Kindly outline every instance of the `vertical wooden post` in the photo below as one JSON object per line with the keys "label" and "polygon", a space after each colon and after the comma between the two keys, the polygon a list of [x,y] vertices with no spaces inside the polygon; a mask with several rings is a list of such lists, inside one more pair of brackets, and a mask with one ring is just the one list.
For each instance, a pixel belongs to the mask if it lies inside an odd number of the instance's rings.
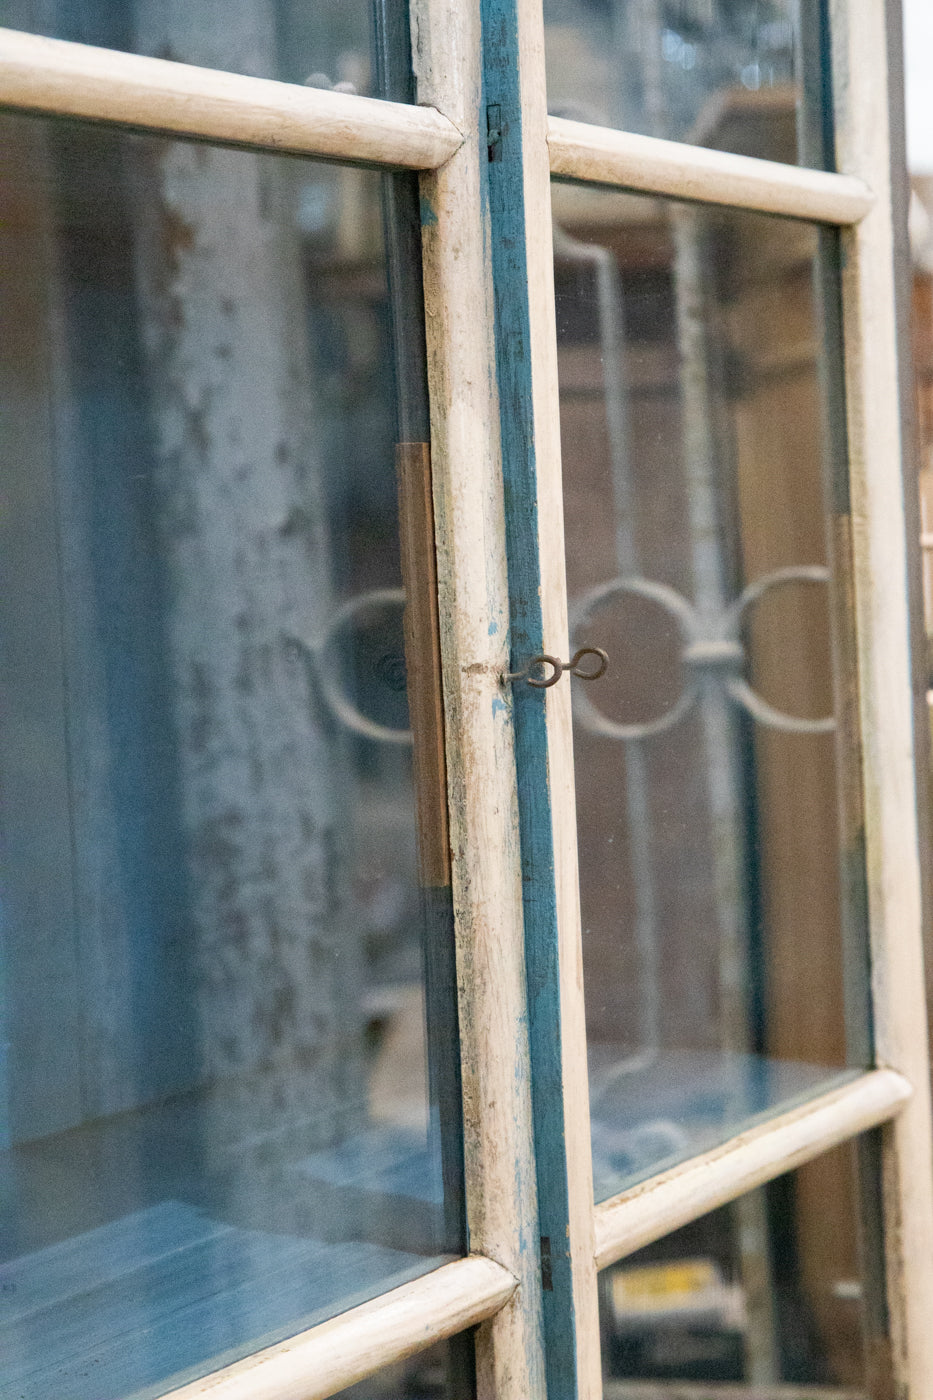
{"label": "vertical wooden post", "polygon": [[901,1394],[915,1400],[933,1397],[933,1158],[928,1081],[929,1073],[921,932],[920,851],[912,705],[908,574],[899,381],[888,71],[889,55],[885,0],[831,0],[837,169],[863,178],[876,195],[875,205],[859,224],[843,232],[843,303],[863,769],[876,1062],[902,1072],[915,1089],[909,1105],[882,1131],[888,1308],[894,1372]]}
{"label": "vertical wooden post", "polygon": [[[519,781],[529,1025],[541,1244],[548,1392],[553,1397],[595,1400],[602,1394],[593,1216],[593,1198],[571,718],[570,677],[544,692],[519,682],[512,689]],[[540,6],[529,0],[486,0],[482,6],[491,246],[496,279],[497,351],[511,607],[511,671],[519,671],[539,652],[568,655],[568,626],[543,21]]]}
{"label": "vertical wooden post", "polygon": [[470,1248],[509,1268],[521,1286],[501,1311],[477,1331],[477,1381],[481,1400],[541,1400],[545,1395],[535,1171],[532,1130],[518,817],[512,718],[499,679],[509,668],[508,588],[495,363],[492,279],[484,214],[486,147],[482,84],[480,12],[477,0],[416,0],[412,11],[413,53],[418,102],[434,105],[459,127],[465,142],[443,168],[421,177],[424,282],[451,846],[460,1003],[467,1207]]}

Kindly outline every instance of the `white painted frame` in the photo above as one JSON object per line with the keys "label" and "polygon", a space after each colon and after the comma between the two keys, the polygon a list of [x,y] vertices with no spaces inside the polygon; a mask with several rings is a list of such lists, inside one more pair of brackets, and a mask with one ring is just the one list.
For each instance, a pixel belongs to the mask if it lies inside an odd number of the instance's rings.
{"label": "white painted frame", "polygon": [[852,224],[865,216],[875,203],[871,188],[858,177],[786,165],[770,161],[552,117],[546,126],[552,175],[669,196],[837,224]]}
{"label": "white painted frame", "polygon": [[[866,831],[875,1070],[838,1091],[735,1137],[721,1147],[596,1207],[596,1256],[600,1268],[872,1126],[883,1125],[885,1255],[894,1383],[905,1400],[933,1400],[933,1145],[923,957],[917,770],[914,739],[907,551],[897,333],[888,77],[889,61],[885,0],[829,0],[838,174],[791,167],[549,117],[550,173],[561,178],[830,223],[842,229],[844,352],[856,615],[855,620]],[[560,517],[559,487],[538,508]],[[556,394],[551,410],[550,435],[560,441]],[[555,865],[575,861],[575,852],[556,850]],[[567,638],[561,630],[550,650],[562,653]],[[572,741],[566,729],[558,742],[568,752]]]}
{"label": "white painted frame", "polygon": [[899,1071],[915,1090],[909,1105],[884,1130],[884,1200],[888,1306],[896,1383],[910,1400],[933,1397],[933,1191],[928,1041],[924,985],[918,801],[929,799],[917,787],[908,605],[907,527],[896,311],[895,235],[892,210],[889,66],[885,0],[830,0],[837,158],[841,172],[864,180],[876,194],[875,206],[858,225],[843,231],[843,313],[856,622],[876,1063]]}
{"label": "white painted frame", "polygon": [[[318,1400],[467,1326],[477,1325],[481,1400],[543,1400],[543,1366],[534,1228],[535,1189],[524,1009],[524,962],[515,778],[510,718],[494,701],[507,660],[508,594],[495,384],[492,291],[480,192],[484,145],[478,0],[412,0],[418,107],[312,90],[0,30],[0,107],[84,118],[242,146],[423,172],[425,283],[455,905],[461,1006],[470,1255],[174,1393],[185,1400]],[[595,1270],[870,1127],[884,1126],[888,1295],[898,1384],[909,1400],[933,1398],[933,1183],[907,613],[906,560],[896,343],[884,0],[831,0],[839,174],[797,169],[546,117],[542,18],[539,0],[517,0],[527,163],[524,196],[532,217],[527,251],[535,351],[533,402],[540,459],[542,556],[554,562],[544,581],[544,620],[561,655],[567,642],[549,206],[549,175],[822,221],[843,228],[845,344],[877,1065],[841,1088],[747,1130],[726,1144],[597,1207],[591,1206],[570,711],[560,686],[550,693],[548,724],[553,778],[561,794],[555,849],[561,936],[572,1246],[580,1262],[581,1396],[600,1394]]]}
{"label": "white painted frame", "polygon": [[176,1400],[321,1400],[368,1377],[382,1367],[401,1360],[464,1329],[501,1314],[518,1287],[515,1277],[492,1260],[474,1255],[453,1262],[293,1337],[171,1392]]}
{"label": "white painted frame", "polygon": [[0,99],[5,107],[41,114],[108,121],[169,135],[193,137],[277,152],[415,169],[432,169],[442,164],[459,147],[462,137],[450,121],[430,109],[201,68],[195,66],[0,29]]}
{"label": "white painted frame", "polygon": [[730,1140],[596,1206],[595,1248],[597,1267],[601,1269],[786,1172],[796,1168],[862,1132],[889,1121],[910,1102],[914,1090],[904,1077],[886,1068],[859,1075],[853,1081],[744,1130]]}
{"label": "white painted frame", "polygon": [[540,1318],[536,1191],[525,987],[525,963],[517,795],[511,714],[502,702],[500,677],[509,667],[509,601],[495,359],[493,289],[480,170],[486,156],[479,0],[415,0],[412,10],[414,68],[419,101],[437,106],[464,132],[465,142],[445,168],[422,176],[424,282],[451,844],[460,1009],[468,1236],[472,1247],[510,1269],[521,1284],[509,1304],[477,1336],[478,1394],[497,1400],[544,1400],[544,1357]]}

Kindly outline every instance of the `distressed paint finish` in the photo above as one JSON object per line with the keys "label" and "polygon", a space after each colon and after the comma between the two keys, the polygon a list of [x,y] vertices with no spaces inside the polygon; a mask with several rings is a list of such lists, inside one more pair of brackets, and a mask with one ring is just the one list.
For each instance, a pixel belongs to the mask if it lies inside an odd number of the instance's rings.
{"label": "distressed paint finish", "polygon": [[212,1375],[171,1392],[171,1400],[321,1400],[369,1376],[497,1313],[516,1292],[516,1280],[504,1269],[485,1258],[472,1256],[452,1263],[309,1330],[303,1334],[259,1352]]}
{"label": "distressed paint finish", "polygon": [[838,169],[869,184],[877,198],[874,208],[857,227],[843,234],[843,303],[855,583],[876,1063],[898,1070],[914,1086],[912,1101],[884,1133],[884,1198],[890,1327],[895,1376],[903,1394],[915,1400],[933,1397],[933,1192],[928,1058],[921,933],[920,855],[915,768],[905,512],[897,346],[895,262],[891,196],[891,143],[887,71],[889,59],[885,0],[831,0]]}
{"label": "distressed paint finish", "polygon": [[[354,1360],[309,1391],[315,1352],[289,1343],[301,1375],[273,1377],[267,1392],[257,1390],[255,1369],[245,1389],[223,1391],[221,1376],[200,1383],[194,1394],[321,1395],[501,1307],[480,1330],[480,1380],[482,1394],[526,1400],[543,1394],[527,1034],[523,1019],[524,963],[517,809],[510,704],[498,676],[509,667],[504,515],[499,478],[496,389],[488,372],[493,359],[490,269],[482,256],[485,110],[475,63],[480,37],[476,10],[449,0],[421,0],[416,9],[419,97],[444,111],[444,150],[456,151],[445,170],[423,178],[436,506],[473,1245],[506,1268],[484,1278],[461,1269],[467,1303],[441,1289],[431,1299],[439,1274],[412,1284],[412,1310],[404,1328],[397,1313],[381,1313],[382,1340],[373,1350],[377,1302],[352,1316],[359,1326],[340,1333],[342,1355]],[[888,146],[885,93],[878,90],[877,55],[884,49],[883,6],[880,0],[837,0],[837,72],[842,156],[848,184],[821,187],[823,216],[843,223],[864,219],[847,237],[849,392],[879,1064],[894,1066],[915,1084],[915,1093],[886,1132],[892,1294],[898,1364],[905,1389],[914,1398],[931,1394],[933,1339],[926,1338],[933,1253],[889,215],[886,197]],[[569,723],[569,681],[538,703],[518,704],[519,762],[536,765],[542,784],[523,854],[536,854],[528,885],[531,998],[565,1051],[569,1024],[581,1009],[561,1002],[560,976],[579,977],[572,947],[558,940],[575,896],[566,837],[572,811],[568,748],[560,735]],[[534,496],[556,461],[553,439],[544,445],[540,391],[555,392],[547,365],[526,361],[506,364],[502,397],[510,447],[533,448],[509,484],[530,489],[521,507],[511,499],[513,543],[562,560],[559,504],[549,494],[547,518],[535,516]],[[146,89],[140,64],[156,65],[161,77],[134,108],[114,94],[115,64],[81,90],[88,55],[50,78],[46,95],[17,78],[5,91],[14,106],[75,101],[93,104],[84,114],[159,126],[158,105],[172,105],[179,66],[118,56]],[[187,350],[197,359],[198,345],[168,334],[171,288],[153,278],[152,266],[140,268],[150,301],[150,350],[162,375],[160,442],[168,459],[202,441],[205,425],[202,409],[181,392]],[[280,145],[279,115],[268,126],[256,91],[231,88],[224,99],[184,89],[192,104],[184,125],[171,127],[220,140],[253,142],[278,148],[359,154],[362,131],[345,124],[322,151],[317,135]],[[196,150],[158,173],[167,218],[159,227],[174,248],[172,276],[203,276],[207,301],[220,327],[225,315],[221,277],[210,277],[199,259],[211,232],[195,190]],[[528,302],[503,309],[513,348],[528,357],[541,353],[533,328],[542,312],[540,191],[530,190],[527,176],[510,172],[517,207],[525,209],[522,277],[529,276]],[[868,1076],[832,1123],[809,1106],[807,1154],[891,1117],[908,1097],[903,1078]],[[519,572],[515,640],[564,652],[565,624],[561,622],[560,566]],[[566,1219],[580,1205],[580,1134],[539,1133],[546,1212],[563,1199]],[[740,1170],[717,1186],[717,1201],[805,1158],[784,1119],[760,1131],[769,1165],[751,1171],[747,1137],[726,1147]],[[265,327],[273,373],[258,388],[238,366],[247,397],[239,409],[248,435],[252,394],[269,396],[260,411],[278,411],[273,389],[278,375],[298,372],[287,306],[280,325]],[[514,73],[497,72],[506,143],[524,116],[526,154],[544,135],[529,124]],[[276,527],[259,509],[261,493],[245,491],[246,526],[277,561],[289,554]],[[573,1327],[572,1257],[558,1250],[558,1327]],[[262,202],[254,189],[237,209],[247,232],[260,226]],[[550,1044],[539,1057],[545,1074],[559,1077],[571,1059]],[[780,199],[812,198],[807,172],[793,172]],[[666,192],[716,198],[715,184],[669,189],[667,175],[650,176]],[[395,161],[398,150],[376,133],[365,159]],[[600,1215],[600,1263],[618,1256],[619,1241],[606,1245],[608,1216]],[[199,176],[208,188],[227,157],[212,151]],[[678,1223],[670,1198],[654,1226],[659,1235]],[[292,621],[281,599],[269,599],[264,619]],[[294,479],[273,494],[285,512],[291,509]],[[281,717],[287,733],[299,713],[293,696]],[[277,280],[270,263],[251,261],[250,273]],[[515,56],[523,46],[520,19],[507,39]],[[689,1219],[710,1207],[710,1191],[695,1199]],[[864,182],[880,197],[866,215]],[[303,851],[317,879],[322,857]],[[225,258],[243,257],[243,242],[223,250]],[[735,203],[767,196],[740,188]],[[577,165],[560,173],[600,178]],[[275,674],[260,657],[259,680]],[[333,111],[342,123],[352,98]],[[490,4],[490,14],[504,14],[504,0]]]}
{"label": "distressed paint finish", "polygon": [[[49,114],[111,121],[155,131],[296,154],[413,169],[432,169],[442,164],[460,145],[459,131],[435,110],[212,70],[208,56],[186,63],[146,57],[0,29],[0,105]],[[219,52],[216,61],[222,63],[229,49]],[[184,46],[167,50],[180,56]]]}
{"label": "distressed paint finish", "polygon": [[[519,786],[525,937],[548,1385],[551,1397],[599,1396],[601,1383],[593,1238],[592,1190],[570,711],[570,678],[546,692],[519,683],[512,687]],[[486,104],[492,130],[488,164],[491,241],[496,288],[496,331],[511,606],[511,671],[520,671],[537,652],[567,654],[567,627],[549,175],[542,22],[536,6],[511,0],[487,0],[483,8]]]}
{"label": "distressed paint finish", "polygon": [[417,0],[412,13],[414,63],[418,100],[437,106],[464,133],[465,142],[442,170],[421,179],[424,280],[453,887],[461,1018],[467,1206],[470,1247],[506,1267],[520,1282],[514,1297],[477,1334],[477,1380],[481,1400],[542,1400],[544,1389],[536,1192],[532,1132],[517,801],[511,711],[498,679],[508,667],[508,587],[496,385],[492,293],[483,193],[487,165],[480,65],[479,4],[450,0]]}
{"label": "distressed paint finish", "polygon": [[[338,1119],[345,1131],[362,1096],[362,1016],[356,987],[352,921],[340,894],[339,835],[331,796],[340,789],[339,747],[328,734],[289,636],[319,635],[330,609],[329,554],[307,395],[311,377],[299,251],[290,210],[292,167],[259,156],[189,144],[161,142],[151,150],[137,193],[137,273],[156,445],[155,483],[168,589],[166,637],[177,740],[179,786],[189,865],[200,1080],[214,1083],[206,1111],[220,1139],[296,1127],[309,1142],[328,1141]],[[250,66],[271,69],[275,43],[272,7],[263,0],[239,0],[225,14],[224,53],[235,43]],[[203,33],[177,10],[165,15],[141,5],[138,20],[147,46],[210,62]]]}

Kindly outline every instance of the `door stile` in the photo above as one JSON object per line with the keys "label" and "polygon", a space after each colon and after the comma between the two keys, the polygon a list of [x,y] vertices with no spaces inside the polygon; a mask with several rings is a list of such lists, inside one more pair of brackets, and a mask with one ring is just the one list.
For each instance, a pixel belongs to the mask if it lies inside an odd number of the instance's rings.
{"label": "door stile", "polygon": [[933,1389],[933,1185],[926,1013],[924,997],[918,796],[915,763],[906,528],[908,522],[901,465],[903,451],[897,329],[895,247],[892,207],[888,66],[894,58],[889,49],[884,0],[830,0],[838,170],[865,180],[877,197],[874,207],[857,226],[843,231],[843,305],[846,399],[851,478],[856,626],[859,673],[874,1028],[877,1065],[898,1070],[914,1087],[910,1102],[883,1131],[883,1199],[888,1308],[894,1371],[901,1393],[913,1400],[929,1400]]}
{"label": "door stile", "polygon": [[480,1400],[544,1400],[545,1387],[531,1091],[517,792],[512,717],[499,679],[509,668],[508,584],[495,359],[492,277],[484,196],[486,153],[478,4],[454,0],[414,0],[411,37],[418,101],[441,109],[466,138],[450,162],[421,180],[421,222],[453,892],[457,950],[469,1248],[508,1268],[520,1285],[508,1303],[477,1332],[477,1383]]}
{"label": "door stile", "polygon": [[[504,692],[514,714],[519,793],[529,1019],[548,1385],[553,1400],[596,1400],[601,1394],[601,1376],[571,720],[571,677],[567,675],[545,691],[513,679]],[[511,613],[511,673],[520,672],[538,653],[567,656],[568,639],[554,286],[542,11],[536,0],[484,0],[483,19],[489,198],[496,309],[496,336]]]}

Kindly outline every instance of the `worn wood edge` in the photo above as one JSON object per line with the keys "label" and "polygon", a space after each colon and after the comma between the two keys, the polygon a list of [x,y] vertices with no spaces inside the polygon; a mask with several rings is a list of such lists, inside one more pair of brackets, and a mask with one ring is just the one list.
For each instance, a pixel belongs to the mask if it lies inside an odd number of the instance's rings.
{"label": "worn wood edge", "polygon": [[490,1317],[507,1303],[517,1287],[516,1278],[495,1262],[474,1254],[444,1266],[284,1342],[275,1345],[169,1393],[173,1400],[323,1400],[348,1386],[365,1379],[380,1368],[403,1359]]}
{"label": "worn wood edge", "polygon": [[884,1227],[888,1343],[897,1392],[910,1400],[933,1400],[933,1154],[924,976],[918,803],[928,798],[917,792],[902,437],[888,87],[888,8],[884,0],[830,0],[835,137],[839,168],[872,184],[878,203],[859,225],[842,233],[842,292],[847,420],[852,506],[852,535],[875,1047],[878,1061],[900,1071],[915,1087],[913,1100],[882,1134],[881,1191]]}
{"label": "worn wood edge", "polygon": [[190,137],[266,150],[397,168],[432,169],[442,165],[461,144],[461,134],[453,123],[433,109],[218,71],[0,28],[0,106],[30,113],[106,121],[169,135]]}
{"label": "worn wood edge", "polygon": [[600,1270],[724,1204],[869,1129],[892,1119],[912,1098],[911,1084],[901,1075],[886,1068],[870,1072],[795,1109],[761,1123],[721,1145],[596,1206],[596,1264]]}
{"label": "worn wood edge", "polygon": [[686,199],[726,205],[840,225],[855,224],[867,215],[876,201],[866,182],[854,176],[813,170],[553,117],[547,121],[551,173],[555,176]]}
{"label": "worn wood edge", "polygon": [[[601,1400],[602,1366],[594,1232],[592,1160],[572,724],[571,685],[551,687],[546,696],[548,768],[557,924],[563,1116],[568,1203],[567,1238],[571,1262],[578,1400]],[[517,0],[520,99],[522,108],[523,164],[532,400],[538,493],[538,542],[544,651],[569,655],[561,437],[544,23],[540,0]]]}
{"label": "worn wood edge", "polygon": [[418,99],[444,111],[467,138],[445,167],[421,176],[423,265],[451,851],[461,1035],[467,1213],[470,1247],[508,1267],[520,1284],[509,1303],[476,1330],[477,1394],[499,1400],[545,1400],[536,1188],[525,988],[524,931],[512,708],[499,680],[509,662],[509,611],[498,397],[495,370],[494,310],[484,169],[488,162],[481,63],[480,0],[413,0],[411,14]]}

